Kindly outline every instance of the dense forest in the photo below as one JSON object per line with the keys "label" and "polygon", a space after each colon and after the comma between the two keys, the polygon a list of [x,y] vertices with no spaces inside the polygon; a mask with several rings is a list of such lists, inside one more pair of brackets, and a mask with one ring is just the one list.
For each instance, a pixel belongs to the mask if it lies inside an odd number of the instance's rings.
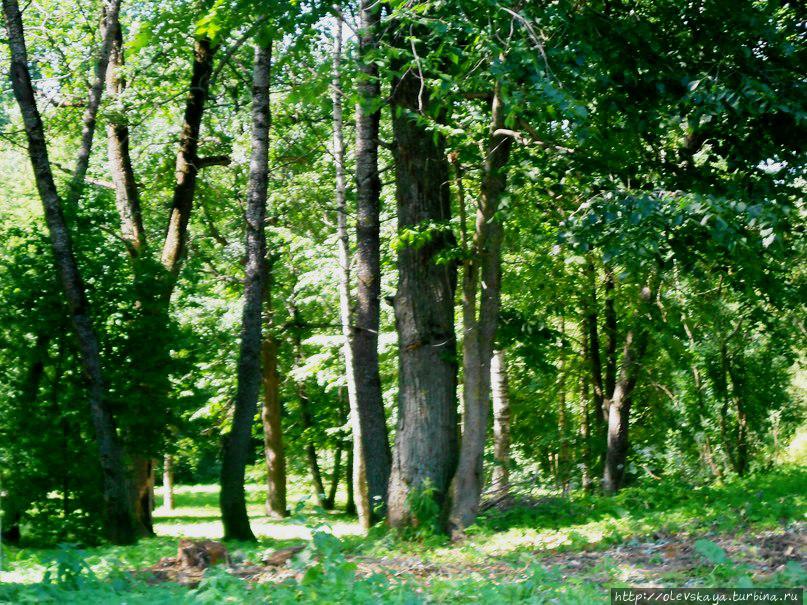
{"label": "dense forest", "polygon": [[[688,571],[667,583],[705,585],[804,585],[805,443],[805,244],[807,15],[800,3],[778,0],[374,0],[262,2],[255,0],[2,0],[4,29],[0,37],[0,549],[14,574],[0,600],[70,602],[68,588],[97,592],[99,602],[125,602],[117,591],[165,590],[166,603],[225,594],[267,589],[280,602],[471,601],[593,602],[614,581],[578,578],[577,593],[563,593],[556,579],[523,571],[529,549],[521,545],[510,578],[479,588],[464,567],[446,585],[390,580],[387,568],[361,573],[368,557],[391,553],[470,552],[483,539],[508,544],[513,528],[574,527],[606,510],[637,525],[600,543],[572,531],[566,549],[617,548],[628,540],[671,540],[684,530],[665,516],[679,501],[681,518],[704,523],[685,546],[719,568],[734,552],[715,533],[719,508],[748,545],[771,522],[788,560],[769,574]],[[156,588],[106,576],[74,549],[83,546],[108,565],[111,553],[139,552],[143,559],[118,561],[115,570],[151,566],[182,537],[224,539],[230,575],[205,574],[199,589]],[[296,585],[237,580],[236,548],[252,559],[279,541],[297,574]],[[315,531],[300,543],[284,544],[294,524],[351,527]],[[46,567],[58,543],[57,582],[23,572]]]}

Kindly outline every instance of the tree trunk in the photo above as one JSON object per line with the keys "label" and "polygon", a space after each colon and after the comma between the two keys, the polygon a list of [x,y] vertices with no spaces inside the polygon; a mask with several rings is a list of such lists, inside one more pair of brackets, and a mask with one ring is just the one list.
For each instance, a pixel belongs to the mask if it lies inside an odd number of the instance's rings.
{"label": "tree trunk", "polygon": [[740,374],[733,368],[730,359],[727,366],[728,379],[728,383],[731,387],[732,398],[734,402],[737,415],[736,451],[736,463],[735,470],[740,477],[745,476],[749,464],[748,427],[747,413],[745,407],[742,395],[742,386]]}
{"label": "tree trunk", "polygon": [[115,42],[119,37],[119,24],[120,0],[107,0],[104,5],[101,32],[102,43],[95,67],[95,76],[89,91],[87,106],[83,116],[81,142],[75,167],[66,200],[66,204],[70,207],[74,206],[80,199],[85,183],[96,127],[97,116],[102,97],[111,55]]}
{"label": "tree trunk", "polygon": [[[501,251],[503,236],[502,224],[496,215],[500,200],[506,189],[506,167],[512,144],[512,137],[499,134],[505,125],[505,113],[500,87],[497,83],[492,100],[490,133],[485,160],[480,202],[476,217],[476,226],[471,260],[465,264],[463,275],[463,432],[458,464],[451,486],[451,507],[449,523],[452,532],[458,537],[476,518],[484,479],[483,470],[483,456],[487,430],[490,396],[491,365],[500,304],[501,276]],[[477,317],[477,300],[479,300],[479,309]]]}
{"label": "tree trunk", "polygon": [[[163,400],[170,387],[165,367],[169,360],[167,343],[159,341],[154,329],[164,326],[160,301],[155,300],[154,273],[147,269],[148,260],[145,255],[147,242],[142,217],[140,199],[129,150],[129,130],[125,118],[120,118],[107,124],[107,145],[109,169],[115,189],[117,211],[120,218],[120,232],[132,264],[137,315],[131,331],[130,346],[139,353],[134,356],[132,372],[139,377],[138,390],[149,404]],[[133,508],[139,535],[154,535],[151,509],[144,504],[154,501],[154,473],[146,473],[143,469],[154,467],[151,455],[132,450],[140,444],[136,438],[128,444],[131,461]],[[106,90],[109,97],[114,100],[125,91],[125,82],[120,72],[124,62],[121,27],[117,27],[109,58],[109,66],[106,73]],[[149,347],[150,355],[142,354],[145,347]]]}
{"label": "tree trunk", "polygon": [[78,270],[69,233],[64,218],[60,199],[56,189],[49,160],[43,125],[36,104],[29,71],[22,19],[17,0],[3,0],[11,59],[10,75],[15,96],[20,108],[27,136],[29,153],[50,236],[55,264],[59,273],[80,347],[82,367],[89,383],[88,400],[98,448],[103,478],[103,492],[105,516],[104,525],[106,536],[115,544],[126,544],[134,542],[136,538],[121,445],[117,435],[114,419],[105,399],[106,389],[104,384],[98,340],[90,319],[90,311],[83,282]]}
{"label": "tree trunk", "polygon": [[499,494],[506,494],[509,490],[510,441],[510,412],[507,367],[505,353],[502,349],[494,352],[491,364],[491,379],[493,407],[494,466],[492,474],[492,487]]}
{"label": "tree trunk", "polygon": [[439,256],[455,246],[448,224],[450,219],[450,194],[448,186],[448,166],[442,137],[422,124],[423,114],[428,115],[429,96],[427,88],[415,69],[408,69],[402,77],[393,83],[392,116],[395,140],[396,192],[399,234],[419,233],[418,243],[402,240],[398,250],[398,289],[394,301],[398,342],[399,385],[397,430],[388,497],[388,519],[391,525],[400,526],[430,521],[413,517],[411,494],[429,491],[439,509],[443,509],[457,457],[457,369],[454,321],[454,296],[456,285],[456,264]]}
{"label": "tree trunk", "polygon": [[626,334],[623,350],[621,370],[608,406],[608,422],[607,445],[603,478],[603,488],[606,494],[614,494],[622,487],[627,459],[629,423],[633,392],[647,347],[650,333],[644,326],[638,325],[641,320],[641,311],[651,300],[651,289],[646,287],[642,290],[640,306],[637,312],[637,326]]}
{"label": "tree trunk", "polygon": [[356,186],[356,245],[355,262],[357,278],[353,338],[353,369],[355,380],[356,400],[363,456],[361,460],[366,483],[372,518],[384,518],[391,465],[391,455],[379,373],[378,340],[380,325],[381,268],[380,263],[380,205],[381,183],[378,168],[380,110],[378,102],[381,95],[378,68],[374,54],[378,46],[377,33],[381,5],[373,0],[361,0],[358,57],[356,124],[355,178]]}
{"label": "tree trunk", "polygon": [[[607,414],[604,405],[608,389],[603,382],[602,362],[600,355],[600,345],[598,321],[597,296],[597,275],[595,265],[589,260],[587,267],[590,294],[585,304],[585,333],[587,337],[586,362],[590,369],[594,403],[598,421],[602,426]],[[612,341],[610,337],[611,333],[609,330],[609,353]],[[610,370],[611,356],[608,356],[609,372]]]}
{"label": "tree trunk", "polygon": [[[178,272],[185,252],[188,225],[195,193],[198,170],[198,143],[201,124],[213,69],[213,60],[216,48],[207,37],[195,40],[193,66],[176,164],[176,179],[170,216],[161,256],[162,262],[167,271],[175,276]],[[170,297],[170,291],[166,294]]]}
{"label": "tree trunk", "polygon": [[346,501],[345,512],[350,515],[356,514],[356,510],[353,487],[353,480],[354,475],[353,464],[353,451],[351,447],[347,452],[346,473],[346,479],[347,497]]}
{"label": "tree trunk", "polygon": [[[581,435],[583,446],[583,454],[581,480],[581,485],[584,490],[588,492],[592,489],[593,461],[591,442],[591,421],[590,404],[592,401],[589,390],[589,382],[586,375],[582,373],[581,378],[580,404],[581,402]],[[583,337],[583,359],[586,360],[588,353],[588,347],[587,338],[584,332]],[[599,412],[595,405],[594,411],[596,416],[599,416]]]}
{"label": "tree trunk", "polygon": [[606,360],[604,392],[605,402],[603,410],[604,417],[607,423],[609,417],[607,409],[608,403],[613,396],[616,383],[617,371],[617,318],[614,298],[615,282],[613,272],[609,269],[606,273],[605,288],[605,324],[606,350],[605,354]]}
{"label": "tree trunk", "polygon": [[[129,128],[124,118],[110,120],[107,125],[108,149],[108,158],[110,170],[116,193],[116,206],[121,222],[121,235],[127,243],[130,255],[135,258],[141,255],[146,245],[146,237],[143,221],[139,193],[132,165],[129,149]],[[117,28],[113,46],[110,56],[107,74],[106,89],[108,97],[113,100],[124,92],[126,84],[120,71],[124,64],[121,29]]]}
{"label": "tree trunk", "polygon": [[[266,334],[262,345],[263,403],[261,416],[264,436],[264,448],[267,471],[267,487],[266,510],[268,516],[275,518],[282,518],[288,515],[286,497],[286,466],[282,430],[282,407],[280,399],[280,383],[278,372],[277,342],[272,334]],[[272,303],[267,300],[267,306]]]}
{"label": "tree trunk", "polygon": [[[345,158],[345,147],[343,131],[343,109],[341,81],[342,39],[342,18],[340,13],[336,21],[332,66],[333,70],[332,92],[333,114],[333,153],[336,177],[335,202],[337,213],[337,234],[339,273],[338,292],[339,296],[340,318],[343,340],[342,350],[345,368],[352,434],[353,460],[353,470],[354,496],[360,525],[367,530],[371,524],[371,511],[366,482],[366,466],[362,443],[362,434],[354,358],[353,353],[353,335],[351,325],[350,260],[349,239],[347,225]],[[333,508],[333,498],[329,496],[326,500],[326,508]]]}
{"label": "tree trunk", "polygon": [[173,456],[169,454],[164,455],[163,476],[163,508],[167,511],[171,511],[175,509],[174,492],[174,481],[173,460]]}
{"label": "tree trunk", "polygon": [[231,431],[225,438],[222,460],[220,502],[226,539],[254,540],[247,513],[244,487],[245,468],[251,457],[251,431],[256,412],[261,383],[262,305],[265,293],[266,261],[265,221],[268,184],[268,164],[270,113],[270,92],[271,42],[267,46],[257,44],[254,55],[252,117],[252,148],[246,210],[246,252],[247,256],[238,376],[238,385]]}
{"label": "tree trunk", "polygon": [[335,505],[335,501],[341,474],[341,468],[343,447],[343,443],[340,441],[337,445],[334,456],[334,463],[331,476],[331,481],[327,496],[326,496],[324,509],[328,510],[333,510]]}
{"label": "tree trunk", "polygon": [[154,535],[152,511],[154,507],[154,466],[152,458],[141,456],[133,458],[131,465],[131,473],[133,484],[133,505],[135,517],[140,535],[147,536]]}
{"label": "tree trunk", "polygon": [[565,319],[561,315],[560,331],[562,343],[559,358],[557,378],[559,383],[558,420],[558,430],[559,438],[557,458],[557,481],[563,495],[567,495],[569,488],[569,474],[570,456],[568,438],[568,417],[566,387],[566,379],[567,367],[565,348]]}
{"label": "tree trunk", "polygon": [[[305,446],[306,457],[317,502],[320,507],[325,508],[325,491],[324,484],[315,445],[309,435],[305,437],[306,441]],[[302,382],[298,384],[298,395],[304,432],[307,433],[313,429],[314,424],[309,401],[308,396],[305,390],[305,386]]]}

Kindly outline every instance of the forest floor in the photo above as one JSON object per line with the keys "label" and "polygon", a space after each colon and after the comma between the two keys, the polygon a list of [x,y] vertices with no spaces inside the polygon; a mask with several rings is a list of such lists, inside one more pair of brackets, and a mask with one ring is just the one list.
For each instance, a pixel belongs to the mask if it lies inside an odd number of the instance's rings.
{"label": "forest floor", "polygon": [[[228,543],[231,564],[209,568],[186,586],[160,581],[147,570],[164,558],[176,555],[178,538],[220,539],[216,488],[207,486],[178,487],[174,511],[157,510],[157,537],[141,541],[137,546],[46,549],[33,548],[6,549],[4,568],[0,573],[0,602],[113,603],[247,603],[260,602],[365,603],[475,602],[590,603],[609,602],[609,588],[630,586],[703,587],[798,587],[807,584],[805,557],[807,542],[807,469],[783,468],[764,474],[711,487],[693,487],[665,481],[629,488],[613,499],[583,494],[524,496],[485,511],[463,542],[453,545],[441,537],[424,533],[402,537],[376,528],[363,537],[353,519],[340,512],[326,512],[303,504],[289,520],[275,521],[261,516],[261,489],[251,488],[248,495],[258,544]],[[269,554],[291,546],[306,547],[285,565],[275,566],[260,563]]]}

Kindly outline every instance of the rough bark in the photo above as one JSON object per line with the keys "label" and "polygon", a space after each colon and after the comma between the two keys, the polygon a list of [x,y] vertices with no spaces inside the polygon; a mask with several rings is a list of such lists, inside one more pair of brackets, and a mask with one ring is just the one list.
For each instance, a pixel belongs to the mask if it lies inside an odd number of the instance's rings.
{"label": "rough bark", "polygon": [[78,202],[84,188],[96,127],[97,116],[103,94],[110,58],[115,42],[119,35],[119,24],[120,0],[108,0],[104,5],[101,33],[102,43],[95,66],[95,75],[90,87],[87,104],[82,121],[82,132],[80,146],[73,174],[65,201],[68,206],[72,206]]}
{"label": "rough bark", "polygon": [[90,310],[83,281],[77,267],[70,235],[65,222],[61,201],[54,182],[41,118],[37,108],[29,71],[22,19],[17,0],[3,0],[11,59],[10,74],[15,97],[21,110],[27,138],[29,154],[50,237],[54,260],[70,310],[71,318],[79,344],[82,367],[89,384],[88,399],[103,476],[104,522],[105,532],[110,541],[119,544],[133,543],[136,538],[121,445],[117,435],[114,418],[107,404],[98,340],[90,318]]}
{"label": "rough bark", "polygon": [[172,206],[161,256],[163,266],[174,276],[178,273],[186,249],[187,231],[195,193],[198,170],[198,140],[213,67],[213,60],[216,48],[206,37],[195,40],[194,49],[194,59],[190,84],[176,164],[176,181],[173,194]]}
{"label": "rough bark", "polygon": [[163,508],[167,511],[171,511],[175,508],[174,491],[174,485],[173,456],[169,454],[164,455],[163,470]]}
{"label": "rough bark", "polygon": [[503,350],[494,351],[491,366],[491,387],[493,407],[494,464],[491,483],[494,491],[502,495],[509,491],[510,440],[510,412],[506,356]]}
{"label": "rough bark", "polygon": [[[350,255],[347,221],[345,162],[345,148],[343,128],[343,108],[341,80],[342,40],[342,19],[340,13],[336,20],[332,66],[332,85],[331,90],[333,110],[333,134],[332,149],[336,177],[335,202],[337,213],[337,238],[339,273],[338,289],[340,318],[343,340],[342,352],[344,360],[352,434],[353,460],[353,474],[354,496],[360,524],[365,529],[369,528],[371,521],[371,511],[366,484],[366,468],[362,442],[362,434],[353,350],[353,336],[351,324]],[[333,497],[326,498],[326,508],[333,508]],[[334,479],[339,475],[334,473]]]}
{"label": "rough bark", "polygon": [[358,55],[356,126],[355,174],[356,192],[356,243],[355,262],[357,281],[353,333],[353,370],[355,378],[357,407],[363,453],[364,474],[373,518],[384,516],[391,465],[391,454],[382,395],[378,356],[378,339],[380,324],[381,269],[380,262],[380,205],[381,183],[378,166],[380,111],[378,103],[381,93],[376,56],[380,4],[372,0],[361,0]]}
{"label": "rough bark", "polygon": [[506,167],[512,145],[512,136],[499,134],[505,123],[505,110],[498,84],[492,98],[490,135],[484,164],[481,197],[477,212],[471,261],[465,263],[463,275],[463,396],[462,439],[458,464],[451,486],[451,508],[449,522],[452,532],[458,534],[475,520],[483,485],[483,457],[490,404],[490,370],[499,311],[501,283],[501,251],[503,236],[503,227],[496,215],[500,200],[506,189]]}
{"label": "rough bark", "polygon": [[399,232],[427,233],[418,243],[402,242],[398,250],[398,289],[393,301],[398,335],[398,365],[399,369],[398,420],[388,496],[388,520],[393,527],[419,523],[412,515],[411,494],[429,489],[439,509],[444,507],[457,459],[457,379],[456,338],[454,326],[454,296],[456,285],[456,264],[439,256],[455,245],[449,228],[450,202],[448,166],[442,137],[424,126],[417,113],[429,114],[430,97],[417,71],[410,69],[393,83],[392,112],[398,222]]}
{"label": "rough bark", "polygon": [[[633,392],[647,347],[650,333],[644,326],[638,325],[626,334],[623,348],[621,369],[608,405],[607,445],[602,483],[604,492],[608,494],[615,494],[623,485],[629,442],[629,423]],[[651,299],[651,290],[645,286],[642,292],[640,306],[637,316],[637,322],[641,322],[641,310]]]}
{"label": "rough bark", "polygon": [[247,513],[244,488],[245,468],[250,459],[251,431],[256,412],[261,383],[262,308],[265,293],[266,261],[265,223],[269,173],[268,166],[270,115],[270,88],[271,44],[255,46],[252,94],[252,147],[246,209],[246,268],[240,351],[238,366],[238,384],[231,430],[225,439],[222,457],[220,500],[225,539],[254,540]]}

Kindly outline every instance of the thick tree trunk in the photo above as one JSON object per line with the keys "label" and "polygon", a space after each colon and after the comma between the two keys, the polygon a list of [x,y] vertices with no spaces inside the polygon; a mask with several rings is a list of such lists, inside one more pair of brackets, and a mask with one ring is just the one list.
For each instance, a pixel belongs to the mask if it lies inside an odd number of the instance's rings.
{"label": "thick tree trunk", "polygon": [[391,464],[391,455],[379,373],[378,342],[380,323],[381,268],[380,263],[380,205],[381,183],[378,166],[380,110],[377,103],[380,97],[380,83],[376,59],[373,55],[377,48],[377,31],[381,4],[372,0],[361,0],[358,57],[356,124],[355,176],[356,188],[356,245],[355,262],[357,278],[353,338],[353,367],[356,389],[356,401],[363,453],[361,470],[365,477],[372,519],[384,517]]}
{"label": "thick tree trunk", "polygon": [[222,457],[220,500],[225,539],[254,540],[247,513],[244,486],[246,465],[251,460],[251,430],[256,413],[261,381],[262,307],[265,294],[266,262],[265,222],[269,172],[268,165],[270,114],[270,91],[271,44],[256,46],[254,57],[252,99],[252,148],[246,210],[246,274],[242,320],[240,356],[238,366],[238,384],[231,430],[225,439]]}
{"label": "thick tree trunk", "polygon": [[639,311],[637,313],[637,326],[626,334],[622,357],[622,364],[608,408],[608,420],[607,445],[603,478],[603,490],[609,494],[616,493],[623,485],[628,449],[629,423],[633,392],[647,347],[649,338],[649,330],[644,326],[638,325],[642,321],[641,314],[642,310],[649,302],[652,296],[650,288],[645,287],[642,291]]}
{"label": "thick tree trunk", "polygon": [[75,259],[71,240],[64,218],[60,199],[56,189],[48,156],[43,125],[36,104],[28,66],[27,50],[24,39],[22,19],[17,0],[3,0],[11,59],[10,75],[15,96],[20,108],[27,136],[29,153],[50,236],[55,263],[59,273],[80,347],[82,366],[89,383],[88,400],[98,448],[103,478],[103,493],[105,514],[104,525],[107,536],[113,543],[124,544],[135,542],[136,538],[121,445],[117,435],[114,419],[105,399],[106,391],[104,383],[98,341],[90,319],[90,312],[85,290]]}
{"label": "thick tree trunk", "polygon": [[174,491],[174,483],[173,456],[169,454],[164,455],[163,470],[163,509],[167,511],[171,511],[175,508]]}
{"label": "thick tree trunk", "polygon": [[[465,266],[463,274],[463,432],[458,464],[451,488],[450,529],[459,537],[465,527],[473,523],[477,513],[484,479],[483,470],[483,457],[490,404],[491,361],[499,313],[501,282],[501,253],[503,230],[501,222],[496,216],[500,200],[506,189],[506,168],[513,140],[510,136],[499,134],[505,125],[505,113],[500,88],[497,84],[492,101],[490,135],[485,159],[481,198],[476,217],[476,226],[472,251],[474,256]],[[477,300],[479,308],[477,317]]]}
{"label": "thick tree trunk", "polygon": [[[176,179],[170,216],[161,256],[163,266],[174,276],[178,273],[185,251],[188,226],[196,188],[196,180],[199,166],[198,147],[199,134],[213,68],[213,60],[216,48],[206,37],[195,40],[193,66],[176,164]],[[166,294],[170,297],[170,291]]]}
{"label": "thick tree trunk", "polygon": [[501,350],[494,351],[491,366],[491,386],[493,406],[494,467],[492,474],[492,486],[495,492],[503,495],[509,491],[510,440],[510,411],[507,368],[505,352]]}
{"label": "thick tree trunk", "polygon": [[449,483],[456,467],[457,451],[457,369],[454,321],[454,296],[456,285],[456,264],[439,257],[455,245],[448,223],[450,218],[450,194],[448,184],[448,166],[442,137],[422,124],[418,113],[428,114],[429,94],[417,71],[409,68],[393,85],[393,128],[395,139],[396,191],[399,233],[420,233],[417,244],[403,239],[398,250],[398,288],[394,301],[398,342],[399,373],[398,420],[388,498],[388,520],[393,527],[419,523],[411,510],[412,494],[429,490],[441,511],[448,495]]}
{"label": "thick tree trunk", "polygon": [[[347,222],[345,162],[345,147],[343,129],[343,108],[341,80],[342,42],[342,19],[340,14],[337,18],[334,36],[332,96],[333,110],[333,152],[336,179],[335,202],[337,213],[337,236],[339,271],[339,281],[338,288],[341,324],[343,339],[342,351],[344,360],[352,433],[353,461],[353,474],[354,494],[360,525],[367,530],[371,524],[371,511],[366,482],[366,466],[362,443],[362,433],[353,350],[353,336],[351,324],[350,259],[349,240]],[[333,497],[326,498],[326,508],[333,508]],[[334,473],[334,479],[338,478],[338,474]]]}

